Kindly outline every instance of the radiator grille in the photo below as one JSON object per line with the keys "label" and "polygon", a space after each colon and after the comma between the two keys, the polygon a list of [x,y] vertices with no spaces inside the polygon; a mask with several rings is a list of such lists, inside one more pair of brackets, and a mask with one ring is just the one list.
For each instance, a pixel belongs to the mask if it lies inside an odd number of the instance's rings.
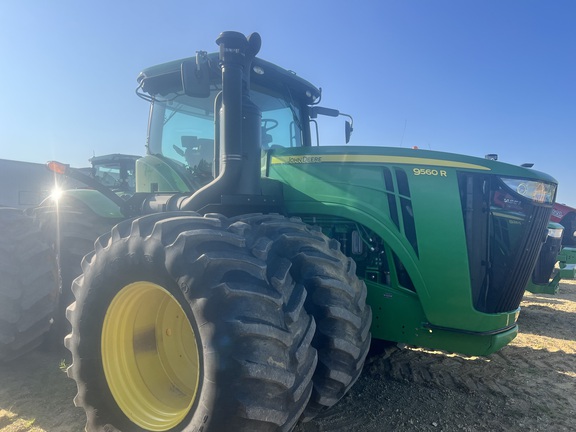
{"label": "radiator grille", "polygon": [[497,177],[489,174],[459,173],[459,180],[463,214],[466,233],[471,284],[474,307],[481,312],[494,313],[509,312],[518,308],[529,280],[531,276],[546,235],[546,226],[552,210],[550,205],[543,205],[521,196],[505,186]]}
{"label": "radiator grille", "polygon": [[497,313],[511,311],[519,307],[521,301],[525,291],[526,286],[531,276],[545,236],[545,229],[551,213],[551,207],[533,207],[533,211],[529,221],[529,226],[523,239],[519,252],[503,287],[496,287],[490,286],[487,305],[487,312]]}

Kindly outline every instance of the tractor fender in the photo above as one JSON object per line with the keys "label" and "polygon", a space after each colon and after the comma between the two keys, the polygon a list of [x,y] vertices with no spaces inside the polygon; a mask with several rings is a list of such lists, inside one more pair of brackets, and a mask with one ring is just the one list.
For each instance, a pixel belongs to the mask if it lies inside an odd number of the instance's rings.
{"label": "tractor fender", "polygon": [[65,190],[55,195],[54,194],[44,200],[40,206],[45,205],[50,202],[67,200],[66,201],[76,200],[87,206],[96,214],[104,218],[124,218],[120,206],[109,198],[96,190],[88,189],[71,189],[69,190]]}

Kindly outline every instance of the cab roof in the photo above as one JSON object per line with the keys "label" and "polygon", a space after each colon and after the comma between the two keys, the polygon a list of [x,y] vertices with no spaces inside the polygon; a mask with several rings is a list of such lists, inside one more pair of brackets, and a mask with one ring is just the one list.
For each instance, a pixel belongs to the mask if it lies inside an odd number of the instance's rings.
{"label": "cab roof", "polygon": [[[288,89],[293,98],[303,100],[309,105],[315,102],[320,98],[321,90],[293,72],[256,57],[252,62],[251,83],[282,92]],[[181,66],[183,62],[195,61],[195,57],[190,57],[146,68],[139,74],[137,79],[141,86],[143,91],[151,95],[164,95],[182,91]],[[218,53],[209,53],[208,58],[211,84],[220,84],[221,76]]]}

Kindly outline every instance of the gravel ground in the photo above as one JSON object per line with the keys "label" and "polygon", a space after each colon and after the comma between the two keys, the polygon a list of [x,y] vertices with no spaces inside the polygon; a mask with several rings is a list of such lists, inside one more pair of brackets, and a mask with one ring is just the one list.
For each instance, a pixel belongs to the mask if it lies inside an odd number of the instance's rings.
{"label": "gravel ground", "polygon": [[[297,432],[342,431],[372,432],[391,431],[576,431],[576,280],[562,283],[557,296],[525,294],[519,321],[520,334],[510,345],[487,358],[466,357],[412,348],[395,349],[369,359],[360,378],[349,394],[330,411],[319,418],[297,427]],[[68,352],[49,352],[37,351],[22,359],[0,367],[0,432],[78,432],[84,430],[85,419],[83,411],[74,407],[75,383],[62,371],[70,361]]]}

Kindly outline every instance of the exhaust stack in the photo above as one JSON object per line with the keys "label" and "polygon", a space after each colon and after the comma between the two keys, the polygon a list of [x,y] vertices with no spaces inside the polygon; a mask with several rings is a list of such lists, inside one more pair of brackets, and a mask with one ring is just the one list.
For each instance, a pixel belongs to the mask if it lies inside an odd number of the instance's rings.
{"label": "exhaust stack", "polygon": [[260,195],[260,171],[261,113],[258,107],[251,101],[249,92],[251,64],[261,47],[261,39],[258,33],[253,33],[247,39],[242,33],[228,31],[220,34],[216,41],[220,48],[219,54],[222,77],[222,91],[216,98],[219,126],[216,136],[220,137],[219,147],[215,153],[220,155],[216,177],[212,182],[197,191],[191,196],[182,200],[179,206],[181,210],[199,210],[211,204],[221,204],[223,195]]}

